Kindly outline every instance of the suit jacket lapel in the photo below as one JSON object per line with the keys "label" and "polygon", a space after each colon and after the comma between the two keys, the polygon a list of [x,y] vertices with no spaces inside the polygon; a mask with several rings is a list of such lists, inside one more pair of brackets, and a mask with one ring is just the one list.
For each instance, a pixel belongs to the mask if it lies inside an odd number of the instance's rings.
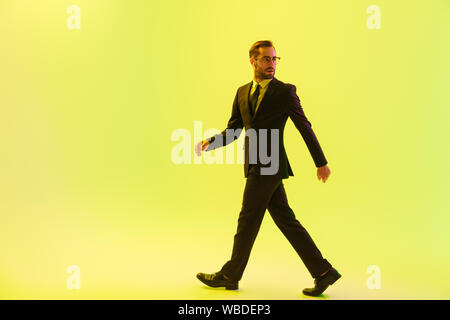
{"label": "suit jacket lapel", "polygon": [[243,90],[243,95],[242,102],[244,105],[244,109],[248,115],[249,118],[253,120],[256,116],[262,112],[261,109],[267,104],[267,100],[268,100],[270,96],[274,94],[276,89],[276,84],[278,80],[275,77],[269,82],[268,87],[260,104],[255,114],[252,117],[252,113],[250,109],[249,102],[249,96],[251,89],[253,81],[250,82],[246,85],[245,86]]}
{"label": "suit jacket lapel", "polygon": [[267,102],[270,97],[270,96],[274,94],[277,80],[278,79],[274,78],[269,82],[268,87],[260,104],[253,118],[253,119],[257,118],[255,117],[262,112],[262,110],[267,103]]}
{"label": "suit jacket lapel", "polygon": [[243,93],[243,99],[244,109],[248,115],[249,118],[252,119],[252,115],[249,104],[249,93],[251,89],[252,84],[252,80],[251,82],[247,84],[244,88]]}

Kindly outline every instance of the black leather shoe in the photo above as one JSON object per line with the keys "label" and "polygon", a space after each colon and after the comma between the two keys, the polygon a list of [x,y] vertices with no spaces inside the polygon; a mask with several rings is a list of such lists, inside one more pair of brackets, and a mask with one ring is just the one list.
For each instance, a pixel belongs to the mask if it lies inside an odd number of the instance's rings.
{"label": "black leather shoe", "polygon": [[222,273],[221,272],[217,272],[212,274],[199,273],[197,274],[197,278],[205,284],[211,287],[225,287],[227,291],[228,290],[237,290],[238,288],[238,281],[230,280],[225,279]]}
{"label": "black leather shoe", "polygon": [[328,287],[329,286],[335,283],[341,276],[341,275],[336,269],[332,268],[324,275],[314,279],[315,288],[306,288],[303,290],[303,294],[310,296],[318,296],[324,292]]}

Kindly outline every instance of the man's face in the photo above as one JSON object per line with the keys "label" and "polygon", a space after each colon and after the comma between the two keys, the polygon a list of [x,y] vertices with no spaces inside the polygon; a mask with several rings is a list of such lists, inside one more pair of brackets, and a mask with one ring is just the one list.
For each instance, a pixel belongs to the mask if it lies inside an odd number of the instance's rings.
{"label": "man's face", "polygon": [[276,57],[276,53],[273,47],[260,47],[258,56],[250,59],[250,63],[253,65],[255,76],[262,79],[269,79],[273,78],[275,73],[276,67],[276,62],[271,60],[275,55]]}

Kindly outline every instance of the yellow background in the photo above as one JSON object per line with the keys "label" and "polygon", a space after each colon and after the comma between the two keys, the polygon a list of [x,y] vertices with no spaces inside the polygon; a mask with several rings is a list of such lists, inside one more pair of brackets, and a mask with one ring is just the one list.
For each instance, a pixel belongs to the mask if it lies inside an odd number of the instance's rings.
{"label": "yellow background", "polygon": [[[171,133],[182,127],[194,133],[194,120],[202,121],[203,129],[225,129],[237,88],[253,79],[247,51],[255,41],[271,39],[281,60],[274,75],[282,81],[295,84],[305,112],[323,148],[332,174],[325,184],[317,180],[315,165],[298,131],[289,119],[285,131],[285,145],[295,176],[284,181],[289,202],[300,222],[306,227],[323,254],[344,276],[324,296],[335,299],[446,299],[450,298],[449,201],[449,110],[450,2],[446,0],[420,1],[241,1],[174,1],[50,0],[44,1],[0,0],[0,299],[302,299],[301,290],[314,282],[296,253],[266,213],[238,292],[207,288],[194,277],[197,272],[216,272],[230,257],[245,182],[242,164],[173,164]],[[366,8],[374,3],[381,8],[381,30],[368,29]],[[79,265],[81,272],[81,289],[69,290],[66,285],[69,265]],[[81,8],[81,29],[69,30],[67,7],[73,3]],[[371,291],[366,284],[370,264],[381,269],[381,289]]]}

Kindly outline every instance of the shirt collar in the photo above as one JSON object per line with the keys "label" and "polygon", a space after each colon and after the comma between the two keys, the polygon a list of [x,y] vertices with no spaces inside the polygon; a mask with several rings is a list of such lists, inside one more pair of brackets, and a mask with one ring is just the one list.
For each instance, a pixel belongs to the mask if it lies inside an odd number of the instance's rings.
{"label": "shirt collar", "polygon": [[[259,85],[260,85],[262,89],[266,88],[266,87],[272,79],[272,78],[270,79],[263,79],[260,83],[259,81]],[[254,79],[253,82],[252,86],[256,87],[257,83],[258,84]]]}

